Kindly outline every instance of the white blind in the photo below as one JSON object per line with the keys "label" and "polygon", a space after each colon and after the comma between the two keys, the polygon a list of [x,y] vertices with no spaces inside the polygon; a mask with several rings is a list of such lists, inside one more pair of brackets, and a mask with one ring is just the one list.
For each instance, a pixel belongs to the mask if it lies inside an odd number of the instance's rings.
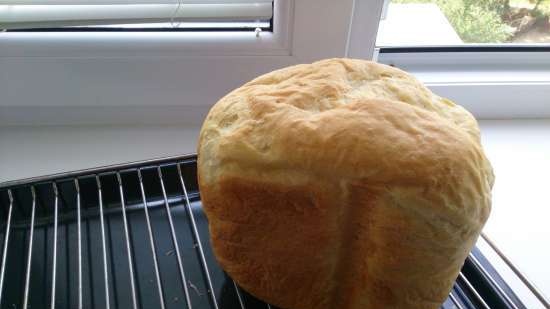
{"label": "white blind", "polygon": [[272,0],[133,0],[0,0],[0,29],[51,28],[86,26],[146,24],[182,22],[241,22],[247,22],[268,21],[272,16]]}

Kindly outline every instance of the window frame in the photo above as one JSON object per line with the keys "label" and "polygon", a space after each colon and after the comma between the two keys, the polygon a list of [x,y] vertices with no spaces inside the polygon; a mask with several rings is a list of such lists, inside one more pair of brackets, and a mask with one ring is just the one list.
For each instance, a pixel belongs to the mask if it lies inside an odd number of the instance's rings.
{"label": "window frame", "polygon": [[[0,32],[0,57],[85,57],[150,56],[214,56],[295,56],[301,58],[318,59],[323,56],[346,56],[349,48],[350,56],[372,58],[378,22],[374,23],[374,19],[379,20],[384,0],[343,0],[337,3],[326,0],[274,0],[272,32],[264,31],[257,37],[252,31],[165,31],[160,30],[132,31],[16,31]],[[334,36],[325,36],[327,32],[340,32],[344,35],[339,38]],[[309,13],[311,7],[323,13],[316,16]],[[329,22],[322,18],[331,13],[333,19]]]}
{"label": "window frame", "polygon": [[550,117],[550,102],[546,99],[550,97],[550,46],[540,45],[521,45],[511,46],[492,44],[488,45],[448,46],[399,47],[387,47],[377,48],[376,57],[379,62],[403,69],[413,74],[433,91],[439,95],[450,98],[467,109],[479,119],[513,119],[546,118]]}
{"label": "window frame", "polygon": [[46,31],[42,29],[19,31],[8,31],[0,34],[0,57],[78,57],[82,58],[91,57],[177,56],[183,54],[187,56],[200,55],[222,55],[226,56],[249,55],[289,55],[291,35],[291,24],[293,0],[283,0],[274,5],[273,19],[278,21],[272,24],[272,31],[264,31],[258,38],[252,31],[229,31],[221,29],[215,31],[207,30],[183,31],[168,31],[162,29],[115,31],[107,29],[100,31],[96,29],[80,31],[61,29],[53,29]]}
{"label": "window frame", "polygon": [[186,123],[196,127],[216,101],[232,89],[261,74],[283,67],[300,63],[309,63],[323,58],[340,57],[372,58],[376,33],[384,0],[276,0],[274,6],[273,32],[262,31],[258,36],[253,32],[234,31],[160,32],[0,32],[0,93],[4,94],[0,106],[0,124],[5,125],[73,125],[170,124]]}

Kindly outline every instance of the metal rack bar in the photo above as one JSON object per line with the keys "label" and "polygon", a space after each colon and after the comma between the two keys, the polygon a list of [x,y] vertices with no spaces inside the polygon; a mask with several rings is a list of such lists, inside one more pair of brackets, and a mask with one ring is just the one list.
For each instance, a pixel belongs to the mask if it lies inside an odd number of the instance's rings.
{"label": "metal rack bar", "polygon": [[[510,298],[502,289],[498,283],[490,276],[486,276],[490,281],[497,289],[498,291],[506,300],[512,307],[514,309],[519,309],[516,305]],[[474,255],[470,253],[469,255],[471,260],[479,269],[483,270],[484,273],[488,273],[487,272],[479,261]]]}
{"label": "metal rack bar", "polygon": [[136,309],[138,308],[137,303],[136,290],[135,286],[134,273],[134,269],[132,259],[133,256],[130,244],[130,239],[127,220],[123,189],[120,173],[117,172],[116,175],[119,188],[120,197],[122,213],[124,232],[126,244],[126,248],[128,259],[128,263],[130,279],[131,290],[132,302],[132,308]]}
{"label": "metal rack bar", "polygon": [[186,277],[181,257],[179,246],[176,235],[172,217],[163,179],[161,167],[159,166],[157,167],[158,177],[159,177],[166,210],[169,223],[172,240],[174,247],[176,255],[178,266],[180,273],[180,277],[182,284],[184,288],[185,298],[189,309],[193,308],[192,307],[189,294]]}
{"label": "metal rack bar", "polygon": [[77,273],[78,289],[78,309],[83,309],[83,297],[82,292],[83,294],[82,273],[82,248],[81,225],[81,204],[80,187],[78,182],[78,178],[74,178],[74,182],[76,193],[77,217],[77,241],[78,261],[77,259],[78,267]]}
{"label": "metal rack bar", "polygon": [[236,293],[241,309],[246,309],[246,308],[243,301],[239,288],[235,282],[235,281],[232,280],[234,288],[235,288]]}
{"label": "metal rack bar", "polygon": [[9,203],[9,207],[7,219],[6,228],[3,247],[2,259],[0,273],[0,307],[1,305],[2,297],[3,293],[3,289],[5,274],[5,269],[7,257],[8,249],[9,238],[11,229],[11,224],[12,212],[14,201],[12,191],[8,190]]}
{"label": "metal rack bar", "polygon": [[[23,224],[30,224],[30,231],[28,225],[20,232],[26,235],[30,234],[29,243],[22,243],[23,254],[28,253],[28,257],[22,261],[26,267],[23,281],[25,288],[23,306],[28,306],[38,300],[36,295],[29,295],[31,288],[35,292],[33,288],[38,278],[34,273],[31,281],[30,274],[36,259],[31,255],[46,254],[43,250],[48,250],[47,246],[43,249],[35,243],[39,239],[38,230],[35,235],[34,230],[46,222],[40,215],[43,195],[36,191],[44,185],[52,185],[54,193],[54,203],[53,214],[48,214],[48,220],[52,219],[54,232],[53,253],[51,297],[49,307],[54,309],[57,295],[57,302],[62,300],[61,295],[67,295],[67,303],[71,303],[70,291],[56,291],[60,283],[57,272],[61,271],[61,266],[57,264],[63,256],[57,257],[62,241],[57,239],[59,235],[59,228],[63,227],[66,214],[63,211],[65,205],[70,205],[64,199],[65,195],[60,183],[67,181],[73,181],[76,189],[76,211],[78,242],[78,270],[71,264],[71,272],[78,271],[78,309],[83,309],[83,278],[82,274],[83,268],[82,245],[86,245],[86,239],[81,238],[87,234],[82,234],[81,224],[83,220],[87,220],[88,215],[94,215],[99,211],[101,234],[103,267],[99,266],[92,269],[90,264],[90,275],[99,276],[99,280],[94,280],[90,276],[91,299],[91,305],[109,309],[112,297],[119,297],[115,288],[114,281],[109,284],[115,277],[109,278],[109,269],[114,277],[121,270],[113,268],[115,264],[109,265],[107,258],[108,253],[107,242],[113,236],[109,232],[109,220],[115,218],[109,216],[109,212],[119,212],[118,206],[104,208],[103,204],[110,200],[110,194],[116,183],[107,182],[103,177],[108,176],[116,176],[119,190],[115,195],[120,195],[121,211],[121,216],[116,215],[117,225],[122,219],[130,278],[131,288],[124,289],[124,297],[132,297],[133,305],[131,309],[140,308],[140,294],[138,283],[142,283],[142,278],[138,274],[137,262],[141,258],[141,254],[148,257],[151,252],[153,258],[154,268],[160,305],[158,309],[166,309],[165,294],[160,270],[163,265],[156,247],[163,236],[165,241],[172,242],[177,261],[177,265],[171,261],[170,265],[172,273],[179,272],[173,278],[172,282],[163,282],[166,287],[176,284],[179,279],[183,285],[187,304],[181,306],[191,308],[192,295],[190,291],[191,287],[186,279],[188,269],[184,269],[183,253],[197,254],[192,259],[198,258],[201,269],[204,275],[203,279],[210,294],[207,298],[212,308],[217,309],[220,305],[213,288],[217,279],[224,280],[216,275],[223,274],[222,270],[216,271],[218,266],[214,264],[207,264],[209,251],[205,251],[207,244],[201,242],[207,234],[202,234],[202,221],[195,204],[191,205],[191,201],[198,192],[191,188],[187,177],[192,176],[186,168],[188,164],[194,164],[195,158],[191,156],[179,156],[177,157],[133,163],[69,173],[65,173],[52,176],[41,177],[30,180],[0,184],[0,190],[3,196],[7,192],[9,199],[9,208],[7,212],[2,258],[0,269],[0,306],[2,301],[6,302],[12,295],[18,298],[22,296],[20,286],[10,286],[11,264],[19,265],[20,261],[16,263],[12,260],[13,255],[10,250],[14,243],[13,239],[16,234],[16,228]],[[476,291],[478,276],[469,277],[469,272],[459,273],[457,286],[450,294],[446,304],[458,309],[469,309],[476,307],[483,309],[491,309],[488,304],[492,297],[498,296],[502,302],[508,303],[511,309],[519,308],[520,303],[510,294],[506,294],[506,284],[502,285],[499,276],[493,276],[492,272],[487,271],[485,262],[471,254],[469,259],[473,264],[467,266],[474,266],[471,270],[479,274],[481,283],[492,283],[494,290],[486,291],[482,289]],[[151,247],[144,252],[137,249],[131,241],[133,229],[131,211],[132,209],[141,207],[141,205],[129,205],[130,190],[139,195],[136,190],[141,190],[141,198],[146,221],[146,226],[149,240]],[[155,194],[154,199],[147,200],[146,190],[149,191],[149,186],[154,185],[157,181],[151,183],[142,177],[142,171],[156,168],[160,182],[162,191],[162,198]],[[483,233],[482,235],[487,242],[526,285],[543,303],[547,305],[547,301],[521,273]],[[30,190],[32,194],[32,212],[25,212],[24,223],[20,221],[17,215],[18,199],[23,190]],[[188,249],[182,245],[180,250],[176,232],[176,224],[184,224],[188,224],[193,238],[194,249]],[[155,236],[153,232],[153,227],[159,218],[161,226],[165,224],[164,213],[160,217],[150,216],[151,206],[160,206],[164,204],[170,229],[163,229],[155,232],[161,232],[164,234]],[[247,295],[235,282],[231,280],[234,289],[237,300],[233,298],[236,308],[244,309],[247,305]],[[81,205],[86,205],[89,196],[85,193],[89,190],[99,196],[99,202],[90,211],[82,210]],[[129,188],[129,181],[122,182],[126,172],[131,173],[137,171],[139,182],[139,188]],[[172,208],[174,204],[170,204],[173,196],[168,197],[168,185],[182,186],[177,191],[177,208]],[[99,303],[94,297],[94,282],[100,290],[103,282],[105,290],[105,305],[100,298]],[[189,220],[184,222],[174,221],[179,219],[176,214],[186,216],[179,211],[185,211]],[[171,167],[176,166],[178,175],[174,175],[164,170],[168,165]],[[97,184],[97,193],[94,185],[88,187],[88,182],[82,182],[94,177]],[[67,259],[72,261],[76,252],[67,250]],[[180,202],[184,203],[185,210],[178,207]],[[119,247],[114,247],[110,250],[121,250],[124,245]],[[265,303],[260,305],[272,309],[269,304]],[[24,200],[28,201],[29,197],[27,193]],[[102,272],[105,280],[100,279]],[[94,196],[89,199],[96,202]],[[45,295],[50,292],[48,286]],[[17,186],[17,192],[15,191],[13,186]],[[79,182],[83,187],[81,192]],[[7,283],[4,287],[4,278]],[[69,199],[74,200],[74,195]],[[122,270],[125,277],[127,274]],[[175,181],[181,184],[172,183]],[[175,177],[180,177],[178,181]],[[33,240],[36,235],[37,240]],[[119,252],[124,256],[124,252]]]}
{"label": "metal rack bar", "polygon": [[30,230],[29,240],[28,253],[26,268],[25,279],[25,283],[23,299],[23,304],[22,308],[28,308],[29,287],[30,285],[30,273],[31,269],[32,251],[33,240],[34,228],[35,213],[36,205],[36,196],[35,187],[31,185],[32,202]]}
{"label": "metal rack bar", "polygon": [[550,308],[550,302],[536,286],[531,282],[527,278],[509,259],[496,245],[486,234],[482,233],[481,234],[482,237],[487,243],[499,256],[515,274],[526,286],[535,296],[546,308]]}
{"label": "metal rack bar", "polygon": [[57,187],[56,182],[53,182],[52,185],[54,193],[54,224],[53,247],[52,276],[51,297],[50,308],[53,309],[55,308],[55,304],[56,278],[57,256],[57,252],[58,218],[58,208],[59,196]]}
{"label": "metal rack bar", "polygon": [[483,299],[465,276],[464,276],[461,271],[459,274],[459,278],[465,283],[468,288],[474,295],[479,302],[483,307],[485,309],[491,309]]}
{"label": "metal rack bar", "polygon": [[464,309],[464,308],[453,293],[451,292],[449,295],[449,297],[455,306],[459,309]]}
{"label": "metal rack bar", "polygon": [[102,243],[103,272],[104,278],[105,302],[105,308],[110,309],[109,287],[108,278],[108,269],[107,258],[106,245],[105,228],[103,207],[102,194],[101,182],[100,181],[99,176],[96,175],[96,180],[98,192],[100,218],[101,237]]}
{"label": "metal rack bar", "polygon": [[152,229],[145,193],[141,171],[140,169],[137,170],[140,187],[143,206],[144,211],[145,215],[149,239],[152,252],[153,261],[155,270],[155,275],[157,283],[158,292],[160,305],[160,309],[165,309],[165,304],[162,285],[159,268],[158,260],[156,251],[156,247],[153,234]]}
{"label": "metal rack bar", "polygon": [[193,232],[195,242],[195,246],[198,248],[201,262],[205,276],[207,280],[208,287],[208,291],[214,308],[218,309],[217,301],[215,296],[211,279],[207,263],[205,257],[200,237],[195,220],[194,215],[192,211],[190,202],[186,187],[184,182],[181,169],[180,164],[177,164],[177,168],[178,174],[183,191],[185,199],[185,203],[188,214]]}
{"label": "metal rack bar", "polygon": [[116,170],[123,171],[121,170],[136,169],[145,166],[157,166],[162,163],[167,163],[179,160],[179,161],[186,160],[194,160],[195,156],[194,154],[186,154],[182,155],[178,155],[166,157],[149,159],[138,161],[103,166],[92,168],[46,175],[3,182],[0,183],[0,188],[6,188],[19,186],[32,183],[39,183],[51,181],[54,179],[60,180],[61,179],[69,179],[78,178],[82,176],[98,175],[104,173]]}

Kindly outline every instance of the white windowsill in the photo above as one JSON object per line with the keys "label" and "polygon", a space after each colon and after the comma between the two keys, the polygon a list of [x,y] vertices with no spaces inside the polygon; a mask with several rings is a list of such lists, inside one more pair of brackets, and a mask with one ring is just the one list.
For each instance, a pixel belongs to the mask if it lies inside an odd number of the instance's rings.
{"label": "white windowsill", "polygon": [[[544,120],[503,120],[481,121],[482,140],[485,151],[491,162],[495,171],[496,179],[493,191],[493,205],[491,215],[484,229],[486,233],[508,257],[545,295],[550,296],[550,269],[547,264],[550,259],[550,247],[548,243],[550,235],[550,226],[547,221],[550,216],[550,195],[548,195],[548,175],[550,175],[550,119]],[[518,280],[508,282],[525,303],[527,308],[544,308],[530,294]]]}
{"label": "white windowsill", "polygon": [[24,126],[0,127],[0,182],[18,179],[114,164],[196,152],[196,142],[198,137],[199,127],[178,125],[162,126],[153,126]]}

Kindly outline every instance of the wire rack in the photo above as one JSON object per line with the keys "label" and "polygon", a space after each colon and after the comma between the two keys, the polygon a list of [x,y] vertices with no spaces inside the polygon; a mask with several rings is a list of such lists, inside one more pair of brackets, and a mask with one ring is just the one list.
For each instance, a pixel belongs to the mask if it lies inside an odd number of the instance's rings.
{"label": "wire rack", "polygon": [[[275,307],[258,300],[239,287],[218,265],[211,250],[206,219],[201,209],[200,197],[196,180],[196,157],[192,155],[182,156],[118,165],[0,184],[0,219],[3,225],[1,229],[0,308],[133,308],[235,308],[246,309]],[[523,305],[481,253],[475,248],[466,261],[450,295],[443,305],[443,309],[498,308],[524,309]]]}

